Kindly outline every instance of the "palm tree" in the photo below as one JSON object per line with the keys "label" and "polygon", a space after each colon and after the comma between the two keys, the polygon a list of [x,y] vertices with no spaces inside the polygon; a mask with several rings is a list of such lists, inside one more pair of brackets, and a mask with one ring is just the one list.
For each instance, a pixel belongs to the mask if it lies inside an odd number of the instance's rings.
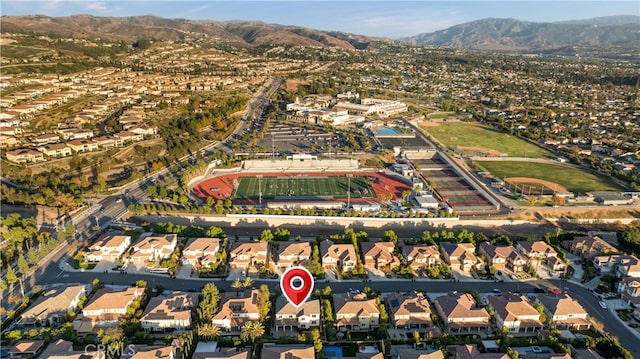
{"label": "palm tree", "polygon": [[200,338],[208,340],[219,337],[221,333],[221,328],[217,326],[210,323],[204,323],[206,324],[202,324],[197,327],[197,334]]}
{"label": "palm tree", "polygon": [[252,284],[253,286],[253,282],[252,278],[247,276],[242,284],[242,288],[245,289],[251,288]]}
{"label": "palm tree", "polygon": [[244,286],[244,283],[239,279],[241,278],[236,278],[232,284],[231,287],[232,289],[236,290],[237,294],[239,294],[240,290],[242,290]]}
{"label": "palm tree", "polygon": [[244,341],[251,341],[252,345],[254,343],[256,338],[262,337],[264,335],[265,331],[264,327],[262,323],[258,321],[248,321],[242,326],[241,331],[241,339]]}

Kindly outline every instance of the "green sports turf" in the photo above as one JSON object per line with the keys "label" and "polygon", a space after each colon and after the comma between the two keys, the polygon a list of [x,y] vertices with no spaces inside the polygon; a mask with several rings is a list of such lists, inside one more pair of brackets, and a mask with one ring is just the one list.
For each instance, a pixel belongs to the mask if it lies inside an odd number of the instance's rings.
{"label": "green sports turf", "polygon": [[570,191],[580,193],[585,193],[591,191],[618,191],[623,189],[604,176],[594,174],[572,166],[561,164],[542,163],[530,162],[496,161],[478,161],[477,163],[493,175],[499,178],[512,177],[527,177],[540,179],[560,184],[565,187]]}
{"label": "green sports turf", "polygon": [[[303,176],[293,176],[291,177],[264,177],[260,179],[256,177],[242,177],[238,178],[238,183],[234,192],[234,198],[239,199],[258,199],[261,190],[263,199],[286,198],[307,198],[311,197],[334,198],[347,198],[347,193],[349,186],[349,181],[347,177],[339,176],[325,177]],[[351,198],[371,198],[375,196],[374,191],[367,178],[363,176],[353,176],[350,181],[351,191]]]}
{"label": "green sports turf", "polygon": [[488,148],[507,154],[511,157],[550,158],[555,158],[551,153],[526,141],[509,134],[494,129],[476,122],[441,122],[438,126],[428,127],[423,127],[424,130],[447,147],[453,148],[458,147],[468,147],[470,146]]}

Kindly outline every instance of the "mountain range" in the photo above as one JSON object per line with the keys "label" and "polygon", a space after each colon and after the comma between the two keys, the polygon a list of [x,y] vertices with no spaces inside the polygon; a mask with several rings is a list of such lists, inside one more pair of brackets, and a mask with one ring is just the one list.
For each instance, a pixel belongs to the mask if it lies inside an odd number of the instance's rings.
{"label": "mountain range", "polygon": [[530,22],[513,19],[504,19],[490,18],[469,22],[431,33],[425,33],[403,39],[411,44],[445,46],[468,49],[499,51],[518,51],[529,52],[553,50],[569,46],[603,46],[640,44],[640,16],[624,16],[599,17],[591,19],[560,22]]}
{"label": "mountain range", "polygon": [[[165,40],[179,40],[190,34],[205,34],[211,37],[224,40],[239,46],[286,45],[329,47],[348,49],[365,49],[371,43],[377,41],[397,41],[383,38],[377,38],[334,31],[324,31],[296,26],[279,25],[253,21],[216,21],[160,18],[156,16],[98,17],[90,15],[78,15],[63,17],[52,17],[40,15],[27,16],[2,16],[1,27],[3,33],[14,32],[54,33],[79,38],[103,38],[114,40],[134,41],[138,38],[153,38]],[[562,52],[571,47],[601,48],[622,47],[637,51],[640,41],[640,16],[629,16],[625,15],[561,22],[530,22],[513,19],[490,18],[469,22],[431,33],[425,33],[400,40],[410,44],[443,46],[466,49],[527,53],[557,51]]]}
{"label": "mountain range", "polygon": [[48,34],[52,33],[79,38],[99,38],[131,42],[139,38],[150,38],[173,41],[179,40],[190,34],[205,34],[213,38],[221,39],[238,46],[283,45],[330,47],[349,49],[363,49],[374,39],[369,37],[334,31],[330,32],[295,26],[278,25],[255,21],[218,21],[175,19],[168,19],[150,15],[146,16],[116,17],[98,17],[90,15],[78,15],[62,17],[52,17],[40,15],[32,16],[3,16],[1,22],[2,32],[28,32]]}

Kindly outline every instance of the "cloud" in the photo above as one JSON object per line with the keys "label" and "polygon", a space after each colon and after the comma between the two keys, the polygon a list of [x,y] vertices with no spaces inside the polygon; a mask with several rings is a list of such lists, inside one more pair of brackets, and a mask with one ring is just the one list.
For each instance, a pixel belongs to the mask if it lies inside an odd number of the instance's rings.
{"label": "cloud", "polygon": [[93,11],[105,11],[109,9],[109,6],[104,2],[81,2],[82,5],[81,5],[84,10]]}
{"label": "cloud", "polygon": [[396,11],[381,13],[373,13],[363,16],[359,16],[356,20],[357,26],[361,28],[361,33],[365,33],[373,35],[379,35],[386,34],[386,36],[395,37],[413,36],[420,33],[431,32],[447,28],[462,22],[461,16],[455,12],[449,12],[429,11],[425,9],[421,9],[421,11],[413,12],[401,11]]}

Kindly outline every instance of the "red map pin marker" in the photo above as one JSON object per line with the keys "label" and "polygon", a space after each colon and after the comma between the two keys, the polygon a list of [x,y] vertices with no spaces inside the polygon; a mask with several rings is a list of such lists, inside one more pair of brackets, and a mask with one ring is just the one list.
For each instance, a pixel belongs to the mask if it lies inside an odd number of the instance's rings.
{"label": "red map pin marker", "polygon": [[307,300],[314,288],[314,279],[310,272],[305,267],[292,267],[285,271],[282,275],[280,279],[281,290],[287,299],[294,307],[298,307]]}

